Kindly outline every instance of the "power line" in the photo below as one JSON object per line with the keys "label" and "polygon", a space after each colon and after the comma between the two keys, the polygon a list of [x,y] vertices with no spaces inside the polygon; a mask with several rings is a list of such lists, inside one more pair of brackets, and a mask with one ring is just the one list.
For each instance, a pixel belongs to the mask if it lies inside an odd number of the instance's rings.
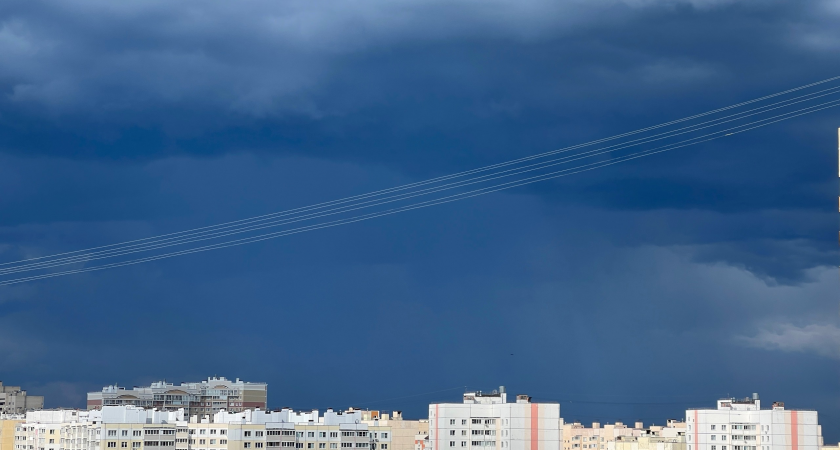
{"label": "power line", "polygon": [[[215,229],[236,228],[230,231],[209,233],[209,230],[164,239],[81,255],[22,265],[0,269],[0,275],[47,268],[118,256],[212,239],[298,222],[359,209],[351,206],[365,205],[376,206],[383,204],[383,200],[390,199],[401,200],[444,190],[465,186],[482,179],[487,181],[499,178],[499,174],[514,172],[510,175],[519,174],[552,166],[558,161],[562,163],[579,160],[581,155],[595,156],[648,143],[730,122],[784,107],[837,93],[840,87],[835,87],[754,109],[672,131],[598,149],[502,171],[435,187],[344,206],[302,216],[293,214],[291,218],[245,227],[238,225],[223,226]],[[269,221],[268,217],[251,221],[251,223]],[[715,125],[699,126],[714,122],[719,122]],[[804,97],[811,97],[804,100],[793,101]],[[765,110],[759,112],[747,113],[759,110]],[[734,119],[724,120],[739,115]],[[275,213],[282,215],[286,213]],[[785,103],[781,106],[774,106]]]}
{"label": "power line", "polygon": [[[591,170],[619,163],[740,133],[774,123],[836,106],[838,99],[767,118],[671,144],[597,162],[508,182],[392,209],[339,220],[245,238],[172,253],[81,269],[13,279],[0,282],[0,286],[72,274],[118,267],[188,254],[224,248],[288,235],[346,224],[397,213],[460,200],[501,190]],[[554,160],[521,168],[504,171],[499,173],[512,172],[507,175],[491,174],[450,184],[399,195],[396,200],[379,199],[375,206],[450,189],[542,169],[556,165],[616,151],[615,145],[603,149],[598,149],[561,158],[562,162]],[[131,251],[94,258],[88,258],[83,261],[112,257],[192,242],[223,237],[222,235]],[[30,270],[36,270],[61,265],[54,261],[46,261],[32,265],[37,267],[27,269],[23,266],[4,269],[6,274]],[[368,206],[349,208],[350,205],[336,213],[308,215],[308,217],[293,220],[289,219],[283,224],[357,210]],[[277,224],[252,227],[245,231],[253,231],[278,225]],[[121,252],[115,248],[112,252]]]}
{"label": "power line", "polygon": [[[329,205],[378,194],[387,193],[427,184],[446,180],[496,168],[540,158],[554,154],[613,140],[692,120],[787,94],[834,81],[840,79],[840,76],[837,76],[740,103],[699,114],[641,129],[560,149],[479,168],[387,189],[303,207],[229,222],[172,233],[85,249],[45,256],[26,259],[12,262],[0,263],[0,266],[45,259],[60,256],[75,254],[93,250],[115,247],[132,243],[148,241],[170,236],[177,236],[201,230],[215,229],[233,224],[241,224],[246,222],[309,209]],[[831,88],[806,95],[806,96],[835,89]]]}

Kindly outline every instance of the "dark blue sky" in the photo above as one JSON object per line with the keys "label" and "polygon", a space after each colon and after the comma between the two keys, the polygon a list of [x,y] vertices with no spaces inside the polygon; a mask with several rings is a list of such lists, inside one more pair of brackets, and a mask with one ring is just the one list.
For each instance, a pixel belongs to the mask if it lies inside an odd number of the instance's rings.
{"label": "dark blue sky", "polygon": [[[517,190],[314,233],[137,266],[0,288],[0,379],[47,396],[47,406],[83,406],[85,392],[112,383],[130,386],[159,379],[192,381],[214,374],[268,382],[270,406],[395,408],[419,418],[431,400],[458,400],[459,390],[388,400],[460,386],[489,389],[501,384],[539,399],[564,401],[561,412],[567,420],[636,421],[681,417],[688,406],[711,406],[718,396],[760,394],[764,400],[819,410],[827,442],[840,441],[840,419],[836,144],[840,113],[831,110],[727,139]],[[520,157],[652,125],[840,74],[840,7],[836,1],[663,0],[268,2],[65,1],[61,3],[8,0],[0,3],[0,255],[5,261],[116,242],[272,212]]]}

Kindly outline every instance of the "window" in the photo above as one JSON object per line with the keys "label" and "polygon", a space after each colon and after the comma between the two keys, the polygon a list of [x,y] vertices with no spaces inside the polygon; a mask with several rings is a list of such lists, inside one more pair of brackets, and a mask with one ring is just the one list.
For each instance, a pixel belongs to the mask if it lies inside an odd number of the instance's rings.
{"label": "window", "polygon": [[721,435],[721,440],[727,440],[727,436],[725,435]]}
{"label": "window", "polygon": [[107,434],[109,437],[114,436],[116,436],[116,430],[108,430]]}
{"label": "window", "polygon": [[128,436],[128,430],[122,430],[121,432],[121,436]]}
{"label": "window", "polygon": [[467,425],[467,421],[466,419],[462,419],[461,424],[463,425]]}
{"label": "window", "polygon": [[356,444],[356,448],[366,448],[368,447],[368,443],[357,442]]}
{"label": "window", "polygon": [[449,444],[450,447],[455,447],[455,441],[450,441]]}
{"label": "window", "polygon": [[324,438],[326,438],[326,432],[319,432],[319,437]]}
{"label": "window", "polygon": [[251,443],[249,442],[245,442],[244,444],[244,448],[251,448]]}
{"label": "window", "polygon": [[380,448],[383,450],[387,450],[388,448],[388,444],[381,444]]}
{"label": "window", "polygon": [[472,424],[480,424],[482,423],[481,419],[472,419]]}
{"label": "window", "polygon": [[455,430],[450,430],[450,435],[454,436],[455,434]]}
{"label": "window", "polygon": [[461,441],[461,447],[466,447],[466,441]]}
{"label": "window", "polygon": [[319,443],[318,448],[320,449],[324,449],[326,448],[326,444],[324,443]]}
{"label": "window", "polygon": [[219,429],[219,434],[222,435],[226,435],[226,431],[225,429],[221,429],[220,431]]}
{"label": "window", "polygon": [[[205,429],[200,429],[199,432],[199,434],[204,435],[206,434],[207,430]],[[246,436],[250,436],[250,431],[246,431]]]}
{"label": "window", "polygon": [[141,444],[141,442],[132,442],[132,448],[140,448]]}
{"label": "window", "polygon": [[244,434],[245,437],[251,437],[252,433],[251,431],[245,431]]}
{"label": "window", "polygon": [[338,432],[330,432],[330,438],[337,438],[338,436]]}
{"label": "window", "polygon": [[381,436],[383,439],[387,439],[388,437],[388,433],[386,432],[382,433],[381,432]]}
{"label": "window", "polygon": [[352,443],[350,443],[342,442],[341,445],[342,448],[350,448],[352,447]]}
{"label": "window", "polygon": [[206,440],[204,439],[200,439],[199,442],[199,444],[204,445],[206,442]]}
{"label": "window", "polygon": [[455,425],[455,419],[450,419],[450,425]]}
{"label": "window", "polygon": [[716,440],[716,435],[711,435],[711,439],[712,441]]}
{"label": "window", "polygon": [[54,444],[55,442],[55,440],[53,439],[49,439],[49,444]]}
{"label": "window", "polygon": [[305,448],[310,449],[314,448],[314,444],[312,443],[307,443],[307,447]]}
{"label": "window", "polygon": [[190,429],[189,432],[189,434],[194,435],[195,433],[195,429]]}
{"label": "window", "polygon": [[337,443],[330,443],[330,449],[336,449],[337,447]]}
{"label": "window", "polygon": [[307,437],[314,437],[314,432],[307,432]]}
{"label": "window", "polygon": [[712,445],[711,448],[711,450],[717,450],[715,445]]}
{"label": "window", "polygon": [[225,439],[221,439],[219,442],[220,444],[225,445],[227,444],[227,440]]}
{"label": "window", "polygon": [[116,442],[108,442],[107,444],[107,448],[116,448]]}
{"label": "window", "polygon": [[722,431],[726,431],[726,427],[728,426],[725,425],[721,425],[721,429]]}
{"label": "window", "polygon": [[264,432],[262,431],[256,431],[255,434],[256,437],[262,437],[264,436]]}
{"label": "window", "polygon": [[216,444],[216,439],[210,439],[210,442],[209,443],[213,445]]}
{"label": "window", "polygon": [[217,430],[215,429],[211,429],[210,432],[211,436],[212,435],[217,433]]}
{"label": "window", "polygon": [[368,434],[368,432],[364,431],[359,431],[358,433],[357,431],[357,436],[362,437],[366,437]]}
{"label": "window", "polygon": [[711,430],[715,431],[714,430],[716,429],[716,425],[712,424],[714,425],[711,425]]}
{"label": "window", "polygon": [[255,444],[255,448],[263,448],[263,446],[264,446],[262,442],[258,442],[256,443]]}

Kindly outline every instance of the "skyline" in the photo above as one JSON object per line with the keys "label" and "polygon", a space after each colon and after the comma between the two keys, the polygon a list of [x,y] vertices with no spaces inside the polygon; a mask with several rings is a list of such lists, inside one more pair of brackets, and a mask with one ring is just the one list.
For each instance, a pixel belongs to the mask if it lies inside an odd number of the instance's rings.
{"label": "skyline", "polygon": [[[110,270],[0,287],[0,379],[45,397],[46,406],[83,405],[86,393],[110,384],[143,385],[160,379],[191,380],[218,373],[271,384],[269,406],[338,407],[364,401],[400,404],[411,417],[421,416],[431,398],[389,399],[466,385],[490,390],[500,383],[535,397],[565,399],[560,411],[607,421],[656,418],[658,423],[690,405],[669,404],[753,393],[819,412],[826,442],[840,442],[840,342],[837,157],[840,111],[827,110],[745,133],[601,169],[457,202],[271,241]],[[220,2],[7,0],[0,8],[0,126],[0,263],[106,245],[281,211],[509,161],[674,120],[840,75],[837,1],[654,0],[370,1],[337,4],[323,0]]]}

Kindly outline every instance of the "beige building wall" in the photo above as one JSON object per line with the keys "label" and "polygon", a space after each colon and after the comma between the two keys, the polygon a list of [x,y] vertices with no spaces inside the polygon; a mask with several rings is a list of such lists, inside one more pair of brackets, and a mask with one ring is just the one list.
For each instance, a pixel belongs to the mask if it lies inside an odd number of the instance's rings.
{"label": "beige building wall", "polygon": [[[390,427],[391,439],[389,444],[388,450],[415,450],[416,442],[418,434],[428,435],[429,429],[429,424],[428,420],[406,420],[402,419],[401,412],[396,411],[391,414],[380,414],[379,411],[366,411],[362,413],[365,420],[361,422],[373,427],[375,426],[382,427]],[[379,416],[378,420],[371,419]]]}
{"label": "beige building wall", "polygon": [[620,436],[641,436],[644,431],[642,428],[643,424],[637,423],[635,427],[631,428],[620,422],[613,424],[607,424],[602,427],[600,423],[594,422],[591,427],[586,427],[578,422],[564,424],[562,436],[564,450],[606,450],[611,442],[615,442],[616,438]]}
{"label": "beige building wall", "polygon": [[14,450],[15,440],[15,429],[19,424],[24,422],[23,418],[17,419],[6,419],[0,418],[0,450]]}
{"label": "beige building wall", "polygon": [[639,437],[620,437],[615,442],[615,450],[686,450],[687,446],[685,436],[675,437],[663,437],[641,436]]}

